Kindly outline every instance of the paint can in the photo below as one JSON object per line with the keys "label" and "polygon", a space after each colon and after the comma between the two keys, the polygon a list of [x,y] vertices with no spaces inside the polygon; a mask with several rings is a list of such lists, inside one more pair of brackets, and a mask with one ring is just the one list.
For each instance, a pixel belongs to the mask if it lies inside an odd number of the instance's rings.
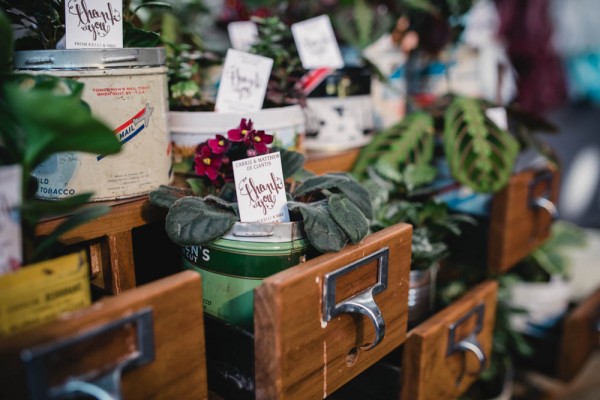
{"label": "paint can", "polygon": [[309,249],[309,245],[303,234],[300,223],[296,222],[270,224],[237,222],[231,230],[221,238],[205,246],[183,246],[183,267],[198,272],[202,275],[204,312],[239,326],[249,327],[253,325],[254,288],[260,285],[264,278],[305,261]]}
{"label": "paint can", "polygon": [[106,123],[118,137],[122,144],[121,152],[115,155],[89,154],[73,152],[64,152],[52,156],[41,164],[33,173],[39,184],[36,196],[43,199],[59,199],[86,192],[93,192],[92,201],[123,199],[145,194],[162,184],[169,184],[172,179],[172,162],[170,141],[167,120],[168,103],[166,58],[164,48],[127,48],[123,49],[94,49],[21,51],[15,53],[15,68],[18,73],[45,74],[73,79],[85,84],[81,98],[88,103],[94,116]]}

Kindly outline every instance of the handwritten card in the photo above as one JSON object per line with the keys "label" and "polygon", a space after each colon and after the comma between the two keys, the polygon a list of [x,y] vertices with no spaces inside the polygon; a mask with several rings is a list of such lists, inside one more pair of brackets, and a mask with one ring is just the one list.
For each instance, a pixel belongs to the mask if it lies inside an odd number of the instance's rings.
{"label": "handwritten card", "polygon": [[21,228],[19,214],[19,209],[21,201],[21,191],[22,171],[20,165],[0,166],[0,275],[17,270],[21,264],[22,260],[22,251]]}
{"label": "handwritten card", "polygon": [[65,7],[66,41],[66,49],[95,48],[123,48],[122,0],[65,0]]}
{"label": "handwritten card", "polygon": [[267,87],[273,63],[273,59],[232,49],[228,49],[224,65],[216,100],[215,109],[218,112],[231,112],[235,113],[261,111]]}
{"label": "handwritten card", "polygon": [[292,25],[291,28],[294,39],[302,64],[305,69],[325,68],[332,68],[336,69],[343,68],[344,64],[340,50],[335,37],[331,22],[328,16],[324,15],[300,22]]}
{"label": "handwritten card", "polygon": [[255,23],[251,21],[238,21],[229,23],[227,27],[230,41],[233,49],[242,51],[246,51],[258,40],[258,29]]}
{"label": "handwritten card", "polygon": [[254,157],[233,162],[234,176],[241,222],[259,222],[263,223],[290,222],[289,217],[280,153],[276,152],[260,156]]}

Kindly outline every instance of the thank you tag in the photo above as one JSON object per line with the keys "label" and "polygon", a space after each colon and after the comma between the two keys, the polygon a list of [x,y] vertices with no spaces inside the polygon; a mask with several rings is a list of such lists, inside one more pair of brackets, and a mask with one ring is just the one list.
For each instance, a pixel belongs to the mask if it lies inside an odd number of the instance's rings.
{"label": "thank you tag", "polygon": [[65,7],[66,41],[66,49],[95,48],[123,48],[122,0],[65,0]]}
{"label": "thank you tag", "polygon": [[216,112],[231,112],[235,113],[261,111],[273,63],[272,59],[232,49],[229,49],[226,56],[216,101],[215,108]]}
{"label": "thank you tag", "polygon": [[235,184],[241,222],[257,222],[266,223],[289,222],[289,217],[280,153],[277,152],[236,161],[233,162]]}
{"label": "thank you tag", "polygon": [[258,30],[256,24],[251,21],[238,21],[229,23],[227,27],[230,41],[233,49],[242,51],[246,51],[258,40]]}
{"label": "thank you tag", "polygon": [[343,68],[344,64],[340,50],[335,37],[331,22],[328,16],[324,15],[300,22],[292,25],[291,28],[294,39],[302,64],[305,69],[325,68],[332,68],[336,69]]}
{"label": "thank you tag", "polygon": [[19,209],[21,201],[21,185],[22,177],[21,167],[17,165],[0,167],[0,275],[13,271],[19,268],[22,262],[22,251],[21,228],[19,214]]}

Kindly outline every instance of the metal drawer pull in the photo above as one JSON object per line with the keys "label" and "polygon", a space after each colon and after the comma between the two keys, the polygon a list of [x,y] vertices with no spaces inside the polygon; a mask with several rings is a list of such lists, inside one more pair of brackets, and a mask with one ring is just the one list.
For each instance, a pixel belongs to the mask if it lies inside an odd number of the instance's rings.
{"label": "metal drawer pull", "polygon": [[[373,323],[375,330],[375,337],[372,342],[361,346],[361,350],[370,350],[377,346],[383,339],[385,335],[385,323],[381,312],[374,299],[374,295],[381,293],[387,288],[388,276],[388,270],[389,248],[384,248],[353,263],[325,275],[324,280],[323,305],[323,314],[325,321],[330,321],[335,317],[343,313],[356,313],[364,315]],[[338,278],[372,262],[374,260],[378,260],[378,281],[372,286],[355,295],[348,299],[336,304],[336,283]]]}
{"label": "metal drawer pull", "polygon": [[558,210],[556,206],[553,202],[548,199],[544,197],[537,197],[532,201],[531,206],[534,207],[545,209],[551,217],[554,220],[559,218],[559,214]]}
{"label": "metal drawer pull", "polygon": [[[20,355],[26,370],[29,395],[30,400],[52,400],[64,398],[72,398],[73,393],[88,394],[100,400],[121,400],[121,375],[124,370],[142,366],[153,361],[155,356],[154,349],[154,339],[152,309],[148,307],[120,319],[89,330],[75,336],[40,346],[23,350]],[[90,341],[102,334],[122,328],[130,325],[135,325],[135,335],[136,341],[135,350],[118,360],[114,364],[97,367],[79,376],[71,376],[64,382],[55,386],[50,385],[47,363],[57,356],[57,352],[76,346],[86,341]]]}
{"label": "metal drawer pull", "polygon": [[[485,367],[487,359],[476,336],[482,331],[485,312],[485,303],[480,303],[466,314],[449,327],[449,331],[448,346],[446,356],[448,357],[460,352],[471,352],[476,356],[479,362],[479,367],[476,372],[470,372],[469,375],[477,376],[481,373]],[[468,336],[460,341],[456,342],[457,328],[474,316],[476,317],[475,326]],[[466,358],[464,356],[462,372],[458,377],[455,386],[459,386],[466,372]]]}

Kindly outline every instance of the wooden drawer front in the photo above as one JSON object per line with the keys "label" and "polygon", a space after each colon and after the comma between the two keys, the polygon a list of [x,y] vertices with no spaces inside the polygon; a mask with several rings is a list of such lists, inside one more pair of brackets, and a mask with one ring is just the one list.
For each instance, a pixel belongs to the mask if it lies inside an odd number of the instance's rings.
{"label": "wooden drawer front", "polygon": [[0,374],[3,378],[3,389],[0,393],[1,399],[46,399],[46,386],[58,387],[69,377],[79,377],[90,373],[93,379],[98,378],[98,371],[108,371],[120,362],[130,357],[135,359],[123,373],[119,382],[118,376],[112,390],[117,391],[120,382],[123,399],[206,399],[207,395],[201,286],[199,274],[187,271],[98,302],[87,308],[72,314],[63,314],[61,319],[17,336],[12,336],[0,341]]}
{"label": "wooden drawer front", "polygon": [[[321,256],[268,278],[255,291],[255,319],[256,399],[304,399],[323,398],[337,389],[402,343],[406,338],[408,284],[411,250],[412,229],[410,225],[400,224],[371,235],[358,245],[349,246],[340,252]],[[328,274],[331,281],[331,273],[382,250],[388,249],[388,271],[387,288],[373,296],[385,323],[385,334],[382,341],[369,351],[360,348],[366,344],[374,341],[375,329],[371,320],[359,314],[340,314],[327,322],[323,309],[324,283]],[[378,261],[374,260],[336,280],[336,300],[337,304],[375,284],[380,276],[377,271]]]}
{"label": "wooden drawer front", "polygon": [[[497,283],[492,280],[481,284],[471,290],[463,297],[409,332],[404,348],[401,399],[406,400],[440,400],[457,398],[476,380],[482,366],[474,352],[460,349],[459,343],[471,348],[475,343],[488,361],[491,350],[496,305]],[[466,344],[465,339],[471,342]]]}
{"label": "wooden drawer front", "polygon": [[548,237],[552,219],[550,212],[540,205],[557,204],[559,185],[559,174],[555,171],[545,170],[543,171],[527,171],[514,175],[505,189],[495,195],[492,203],[490,228],[488,242],[488,264],[490,271],[499,273],[507,270],[525,257]]}
{"label": "wooden drawer front", "polygon": [[563,326],[563,331],[557,369],[557,375],[561,380],[569,381],[575,377],[592,353],[600,344],[600,288],[595,293],[579,305],[566,319]]}

